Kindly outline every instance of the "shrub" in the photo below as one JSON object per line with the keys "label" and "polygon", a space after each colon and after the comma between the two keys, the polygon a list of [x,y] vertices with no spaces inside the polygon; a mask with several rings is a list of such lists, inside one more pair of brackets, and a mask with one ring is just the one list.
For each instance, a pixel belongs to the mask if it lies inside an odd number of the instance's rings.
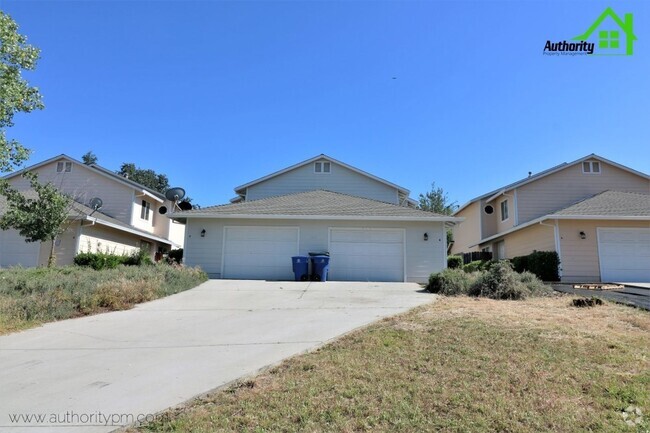
{"label": "shrub", "polygon": [[492,261],[477,260],[464,265],[462,268],[464,271],[469,273],[486,270],[490,265]]}
{"label": "shrub", "polygon": [[74,263],[79,266],[91,267],[95,270],[109,269],[113,269],[123,263],[125,257],[112,254],[99,252],[95,253],[85,252],[87,253],[79,253],[74,259]]}
{"label": "shrub", "polygon": [[451,296],[455,295],[466,294],[472,279],[471,275],[459,269],[445,269],[442,272],[431,274],[429,278],[429,282],[425,289],[432,293],[438,293]]}
{"label": "shrub", "polygon": [[519,276],[520,281],[526,286],[531,293],[531,296],[547,296],[552,295],[553,291],[551,287],[545,284],[534,274],[525,270],[524,272],[520,273]]}
{"label": "shrub", "polygon": [[559,281],[559,277],[558,270],[560,263],[559,257],[557,253],[553,251],[536,251],[526,256],[513,257],[512,262],[514,269],[518,272],[528,271],[531,272],[544,281]]}
{"label": "shrub", "polygon": [[460,268],[463,266],[463,258],[460,256],[448,256],[447,261],[447,267],[451,269],[455,269]]}
{"label": "shrub", "polygon": [[183,249],[181,248],[179,249],[172,249],[168,254],[168,258],[170,262],[172,261],[179,264],[182,262],[183,256]]}
{"label": "shrub", "polygon": [[483,274],[473,283],[469,289],[468,294],[472,296],[486,297],[494,299],[523,299],[531,294],[530,290],[521,281],[518,275],[513,269],[509,261],[498,261],[493,264],[487,272]]}
{"label": "shrub", "polygon": [[129,266],[136,266],[149,265],[153,263],[148,252],[142,249],[138,249],[130,254],[129,256],[122,257],[122,264]]}

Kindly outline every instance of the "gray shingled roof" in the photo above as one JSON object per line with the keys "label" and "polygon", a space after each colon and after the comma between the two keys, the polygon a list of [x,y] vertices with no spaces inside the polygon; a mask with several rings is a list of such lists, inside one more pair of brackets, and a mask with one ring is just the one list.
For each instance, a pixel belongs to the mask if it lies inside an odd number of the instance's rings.
{"label": "gray shingled roof", "polygon": [[613,191],[606,191],[556,212],[552,215],[565,216],[590,216],[635,217],[650,217],[650,194],[644,194]]}
{"label": "gray shingled roof", "polygon": [[194,216],[202,216],[213,217],[237,215],[265,215],[274,216],[278,215],[295,216],[357,217],[386,217],[423,219],[442,218],[453,220],[454,218],[443,215],[359,197],[323,190],[310,191],[237,203],[221,205],[173,213],[175,218],[182,218]]}

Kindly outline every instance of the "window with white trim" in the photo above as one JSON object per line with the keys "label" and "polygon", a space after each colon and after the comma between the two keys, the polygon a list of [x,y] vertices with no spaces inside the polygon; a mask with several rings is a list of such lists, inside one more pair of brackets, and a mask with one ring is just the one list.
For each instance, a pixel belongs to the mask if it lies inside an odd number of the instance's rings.
{"label": "window with white trim", "polygon": [[508,219],[509,217],[508,200],[505,200],[500,203],[501,213],[501,221],[504,221]]}
{"label": "window with white trim", "polygon": [[145,220],[149,220],[150,214],[151,213],[150,208],[150,203],[145,200],[142,200],[141,217],[141,219]]}
{"label": "window with white trim", "polygon": [[329,174],[331,171],[331,163],[329,162],[315,162],[314,167],[314,171],[315,173],[324,174]]}
{"label": "window with white trim", "polygon": [[71,172],[72,164],[72,162],[67,161],[60,161],[58,162],[57,163],[56,171],[57,173],[66,172]]}
{"label": "window with white trim", "polygon": [[582,170],[584,174],[600,174],[601,171],[600,162],[596,161],[586,161],[582,163]]}

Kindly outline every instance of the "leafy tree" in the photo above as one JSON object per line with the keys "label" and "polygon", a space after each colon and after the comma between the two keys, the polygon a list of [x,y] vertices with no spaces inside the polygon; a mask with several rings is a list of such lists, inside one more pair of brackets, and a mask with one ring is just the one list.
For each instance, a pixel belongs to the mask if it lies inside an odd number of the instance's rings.
{"label": "leafy tree", "polygon": [[[419,202],[418,207],[419,209],[445,215],[451,215],[458,207],[455,201],[450,203],[447,195],[441,187],[436,188],[435,183],[432,181],[431,190],[425,194],[419,194]],[[446,237],[447,235],[447,245],[450,245],[453,241],[453,234],[452,230],[447,230]]]}
{"label": "leafy tree", "polygon": [[433,212],[445,215],[451,215],[456,210],[457,206],[456,202],[450,202],[446,193],[440,187],[436,188],[434,181],[431,186],[431,190],[425,194],[420,194],[418,208],[425,211]]}
{"label": "leafy tree", "polygon": [[63,194],[51,183],[43,184],[39,183],[36,174],[27,172],[22,175],[29,179],[32,189],[37,193],[37,198],[28,198],[22,193],[14,189],[6,182],[0,184],[0,194],[7,197],[7,211],[0,218],[0,228],[4,230],[15,228],[24,237],[26,242],[39,242],[52,241],[48,260],[48,267],[52,267],[55,263],[54,247],[57,236],[66,231],[67,227],[64,223],[68,220],[73,201],[70,197]]}
{"label": "leafy tree", "polygon": [[98,158],[92,151],[88,151],[87,153],[82,156],[82,160],[85,165],[92,165],[97,163],[98,159]]}
{"label": "leafy tree", "polygon": [[6,138],[6,128],[13,126],[14,115],[19,112],[28,113],[34,110],[44,108],[38,88],[30,86],[21,74],[23,70],[29,71],[35,69],[40,50],[28,44],[25,36],[18,33],[18,24],[9,16],[0,10],[0,172],[10,171],[28,158],[29,150],[22,146],[17,140]]}
{"label": "leafy tree", "polygon": [[170,186],[166,175],[157,173],[151,169],[144,169],[137,167],[132,163],[123,163],[120,169],[117,173],[133,181],[164,194]]}

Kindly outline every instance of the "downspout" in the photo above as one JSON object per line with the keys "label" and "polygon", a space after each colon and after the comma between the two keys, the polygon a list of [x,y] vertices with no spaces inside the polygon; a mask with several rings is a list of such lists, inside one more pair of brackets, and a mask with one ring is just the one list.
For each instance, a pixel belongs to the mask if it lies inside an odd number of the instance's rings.
{"label": "downspout", "polygon": [[561,280],[562,276],[562,261],[561,246],[558,220],[553,220],[556,222],[552,225],[550,224],[546,224],[542,221],[539,222],[540,225],[554,228],[554,236],[556,252],[558,255],[559,261],[558,270],[558,274]]}

